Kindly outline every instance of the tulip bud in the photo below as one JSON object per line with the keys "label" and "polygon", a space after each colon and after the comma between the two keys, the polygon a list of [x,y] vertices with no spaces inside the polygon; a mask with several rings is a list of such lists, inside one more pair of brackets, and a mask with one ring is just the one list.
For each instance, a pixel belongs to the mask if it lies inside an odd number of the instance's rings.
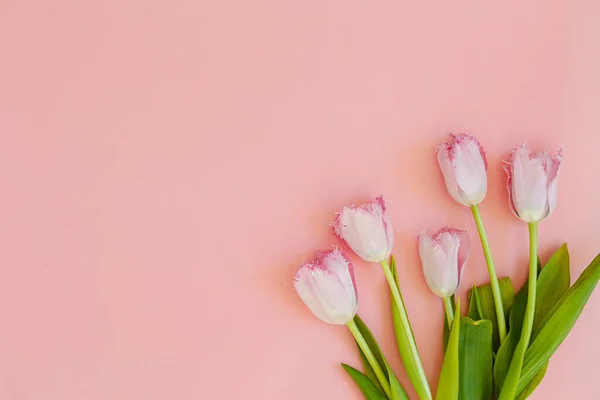
{"label": "tulip bud", "polygon": [[468,257],[470,248],[470,242],[469,237],[466,231],[445,227],[433,235],[429,236],[423,232],[419,234],[419,253],[425,278],[430,290],[438,296],[444,298],[451,296],[456,290],[462,277],[463,267]]}
{"label": "tulip bud", "polygon": [[562,150],[558,151],[553,157],[546,152],[540,152],[534,155],[526,146],[522,145],[515,148],[506,161],[505,170],[508,176],[507,185],[509,196],[509,202],[511,209],[516,216],[525,222],[532,223],[538,222],[550,215],[555,208],[557,200],[557,191],[559,168],[562,161]]}
{"label": "tulip bud", "polygon": [[355,253],[365,261],[374,262],[381,262],[388,259],[393,248],[393,244],[394,240],[391,220],[386,210],[384,198],[380,196],[375,201],[363,204],[359,206],[346,206],[336,216],[331,224],[337,235],[343,239]]}
{"label": "tulip bud", "polygon": [[442,171],[447,189],[452,198],[459,203],[468,206],[478,205],[485,197],[487,190],[487,162],[485,152],[477,139],[472,136],[465,134],[452,135],[452,139],[439,145],[437,150],[438,162]]}
{"label": "tulip bud", "polygon": [[357,312],[358,303],[356,283],[352,264],[350,260],[343,252],[337,249],[327,252],[318,252],[315,260],[304,263],[296,273],[294,279],[294,286],[301,299],[317,318],[331,324],[344,324],[353,319]]}

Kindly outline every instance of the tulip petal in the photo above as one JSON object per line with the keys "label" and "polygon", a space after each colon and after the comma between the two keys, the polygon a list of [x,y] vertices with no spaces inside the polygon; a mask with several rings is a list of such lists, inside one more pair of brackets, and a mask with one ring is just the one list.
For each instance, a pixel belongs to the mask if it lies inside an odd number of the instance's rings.
{"label": "tulip petal", "polygon": [[479,204],[484,198],[487,191],[487,171],[485,158],[485,154],[478,141],[472,138],[456,145],[453,150],[453,162],[455,179],[458,187],[462,192],[462,197],[467,200],[469,204]]}
{"label": "tulip petal", "polygon": [[434,238],[440,237],[440,242],[442,237],[447,238],[449,235],[453,240],[445,239],[444,241],[447,254],[452,254],[449,257],[449,262],[456,260],[456,263],[458,271],[458,283],[459,285],[462,278],[463,268],[468,258],[470,251],[470,239],[468,234],[466,231],[448,227],[444,227],[434,235]]}
{"label": "tulip petal", "polygon": [[450,276],[450,280],[455,287],[453,288],[452,293],[455,291],[459,283],[460,274],[458,261],[460,245],[460,240],[453,228],[444,228],[434,235],[434,242],[436,239],[446,255],[446,268],[451,272]]}
{"label": "tulip petal", "polygon": [[548,214],[552,213],[556,207],[558,192],[558,181],[559,171],[562,160],[562,150],[559,150],[555,156],[550,158],[548,172],[548,179],[549,183],[548,188],[548,204],[549,210]]}
{"label": "tulip petal", "polygon": [[555,178],[555,179],[551,181],[549,186],[548,189],[548,215],[552,213],[556,207],[558,194],[558,177]]}
{"label": "tulip petal", "polygon": [[394,245],[394,234],[391,219],[387,211],[385,203],[383,196],[379,196],[375,201],[380,205],[382,212],[382,219],[384,226],[386,235],[387,243],[387,254],[386,259],[391,255]]}
{"label": "tulip petal", "polygon": [[464,271],[464,267],[470,253],[470,240],[469,236],[467,232],[462,230],[456,230],[456,234],[459,236],[459,240],[460,244],[458,255],[458,265],[459,285],[462,277]]}
{"label": "tulip petal", "polygon": [[512,171],[511,173],[512,165],[512,160],[513,156],[512,152],[510,158],[506,160],[505,159],[503,168],[507,174],[507,182],[506,186],[508,194],[508,201],[510,209],[514,215],[518,218],[520,218],[516,210],[514,203],[512,191]]}
{"label": "tulip petal", "polygon": [[[321,294],[320,291],[329,289],[330,275],[328,271],[316,268],[315,266],[306,263],[296,274],[294,284],[296,290],[301,299],[316,317],[328,323],[336,323],[336,314],[335,305],[330,301],[329,297]],[[334,292],[341,292],[341,289],[333,288]]]}
{"label": "tulip petal", "polygon": [[529,150],[523,147],[518,147],[513,154],[512,170],[512,197],[515,208],[520,218],[527,222],[536,222],[544,218],[548,215],[548,204],[547,187],[548,183],[543,160],[539,157],[531,157]]}
{"label": "tulip petal", "polygon": [[358,305],[358,294],[354,271],[351,261],[347,255],[337,248],[335,248],[330,252],[317,252],[317,259],[321,259],[326,268],[338,278],[339,282],[344,288],[345,292],[349,294],[356,306]]}
{"label": "tulip petal", "polygon": [[463,199],[461,191],[458,186],[458,185],[454,176],[454,169],[451,162],[450,158],[449,149],[439,148],[438,151],[438,162],[443,175],[447,190],[451,197],[457,202],[461,204],[467,205]]}

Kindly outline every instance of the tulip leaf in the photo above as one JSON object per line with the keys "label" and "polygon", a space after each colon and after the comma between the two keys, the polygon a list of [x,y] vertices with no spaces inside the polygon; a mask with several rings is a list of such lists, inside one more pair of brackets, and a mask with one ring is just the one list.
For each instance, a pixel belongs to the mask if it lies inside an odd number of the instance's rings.
{"label": "tulip leaf", "polygon": [[504,341],[498,349],[494,365],[494,374],[495,388],[498,392],[503,385],[513,354],[520,339],[522,324],[524,318],[527,299],[527,282],[525,282],[522,289],[516,294],[514,302],[510,311],[509,324],[510,329]]}
{"label": "tulip leaf", "polygon": [[366,400],[387,400],[386,396],[376,388],[368,377],[349,365],[342,363],[342,366],[354,381],[357,385],[364,396]]}
{"label": "tulip leaf", "polygon": [[[438,386],[435,399],[438,400],[458,400],[459,396],[459,378],[460,374],[459,365],[459,352],[461,318],[458,313],[453,322],[450,334],[438,383]],[[457,310],[460,310],[460,305],[458,300],[456,307]]]}
{"label": "tulip leaf", "polygon": [[517,397],[517,400],[524,400],[528,398],[533,392],[541,382],[545,375],[548,367],[548,362],[541,368],[536,374],[533,378],[521,392]]}
{"label": "tulip leaf", "polygon": [[460,336],[459,365],[460,376],[459,385],[459,399],[464,400],[487,400],[491,399],[493,390],[492,367],[493,358],[492,345],[493,327],[491,321],[487,320],[483,320],[475,321],[467,317],[461,317]]}
{"label": "tulip leaf", "polygon": [[539,330],[543,327],[542,322],[554,306],[567,291],[570,285],[570,275],[569,254],[567,245],[563,244],[553,255],[539,274],[537,284],[536,309],[533,327],[532,340],[536,337]]}
{"label": "tulip leaf", "polygon": [[[536,304],[535,316],[531,341],[533,341],[539,331],[542,327],[542,321],[550,312],[552,308],[568,290],[570,285],[570,276],[569,255],[566,242],[555,252],[542,270],[540,261],[538,257],[538,274]],[[535,375],[518,396],[518,400],[523,400],[533,393],[533,392],[542,381],[547,371],[548,363],[547,361],[540,370]]]}
{"label": "tulip leaf", "polygon": [[517,388],[517,393],[521,392],[529,383],[536,374],[540,371],[568,334],[573,327],[600,278],[600,255],[598,255],[584,271],[572,287],[559,300],[540,323],[542,327],[538,331],[537,335],[525,353],[522,372]]}
{"label": "tulip leaf", "polygon": [[387,373],[389,377],[389,381],[391,390],[391,396],[390,400],[410,400],[404,389],[396,377],[391,369],[387,365]]}
{"label": "tulip leaf", "polygon": [[357,314],[354,318],[356,325],[366,342],[368,346],[374,355],[380,368],[386,374],[386,378],[388,378],[387,373],[387,363],[383,354],[378,344],[371,331],[361,317]]}
{"label": "tulip leaf", "polygon": [[[430,389],[421,367],[419,358],[414,357],[410,343],[416,343],[412,329],[405,329],[397,307],[404,305],[397,306],[392,296],[392,312],[394,329],[400,356],[406,372],[419,398],[423,400],[432,400]],[[395,258],[392,256],[390,264],[390,268],[397,287],[400,288],[396,267]]]}
{"label": "tulip leaf", "polygon": [[473,287],[469,292],[469,306],[467,316],[473,320],[476,321],[484,319],[483,314],[481,303],[481,299],[480,299],[478,291],[477,286],[473,286]]}
{"label": "tulip leaf", "polygon": [[[362,318],[358,314],[353,318],[356,325],[374,356],[380,368],[384,373],[390,384],[392,391],[392,395],[391,400],[401,400],[408,399],[408,397],[400,397],[402,393],[406,396],[406,394],[403,388],[390,368],[374,336]],[[357,344],[363,365],[365,374],[377,388],[380,392],[384,391],[373,369],[358,343]]]}
{"label": "tulip leaf", "polygon": [[382,387],[372,367],[363,351],[358,344],[357,342],[357,348],[358,348],[361,359],[363,365],[364,373],[371,381],[374,385],[379,391],[384,392]]}
{"label": "tulip leaf", "polygon": [[[468,316],[475,320],[484,319],[491,321],[493,328],[493,350],[496,351],[500,345],[496,310],[490,283],[477,286],[477,297],[475,297],[476,310],[471,311],[471,299],[474,295],[473,289],[470,290],[468,296],[470,305]],[[508,318],[509,312],[514,300],[514,289],[510,278],[506,277],[498,280],[504,310],[505,314],[505,318]],[[478,315],[474,313],[477,311],[479,318],[473,318]]]}
{"label": "tulip leaf", "polygon": [[[542,325],[545,317],[551,313],[552,308],[568,290],[570,281],[569,255],[566,244],[560,247],[541,270],[538,277],[537,286],[536,307],[534,320],[532,341]],[[498,351],[494,367],[494,376],[497,390],[502,387],[515,349],[520,339],[522,326],[528,295],[527,280],[516,297],[510,313],[510,330],[504,342]],[[539,382],[529,389],[533,391]],[[539,379],[543,379],[543,373]]]}

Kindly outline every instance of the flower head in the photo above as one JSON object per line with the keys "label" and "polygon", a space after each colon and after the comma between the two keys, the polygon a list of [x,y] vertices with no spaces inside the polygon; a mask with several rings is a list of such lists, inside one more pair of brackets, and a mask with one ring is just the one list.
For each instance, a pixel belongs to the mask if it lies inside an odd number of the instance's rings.
{"label": "flower head", "polygon": [[445,227],[434,234],[430,236],[423,232],[419,234],[419,252],[426,281],[432,292],[442,298],[451,296],[456,290],[462,277],[463,269],[468,257],[470,249],[470,242],[469,237],[466,231]]}
{"label": "flower head", "polygon": [[526,222],[539,222],[551,214],[556,206],[559,169],[562,162],[562,149],[552,156],[546,152],[539,152],[534,154],[523,144],[514,148],[507,160],[504,168],[507,173],[507,187],[509,195],[509,203],[512,211],[517,217]]}
{"label": "flower head", "polygon": [[391,220],[387,212],[384,198],[380,196],[373,201],[359,206],[345,206],[336,216],[331,224],[337,235],[344,239],[351,249],[360,257],[366,261],[373,262],[380,262],[388,259],[393,248],[394,238]]}
{"label": "flower head", "polygon": [[294,281],[294,287],[302,300],[315,316],[324,321],[331,324],[344,324],[351,320],[356,315],[358,304],[357,290],[352,263],[348,257],[340,250],[336,248],[328,252],[319,252],[314,260],[304,263],[295,274]]}
{"label": "flower head", "polygon": [[485,152],[477,139],[472,136],[463,133],[455,135],[451,134],[451,140],[444,142],[438,146],[437,153],[438,162],[442,171],[447,189],[452,198],[461,204],[468,206],[478,205],[485,197],[487,190],[487,162]]}

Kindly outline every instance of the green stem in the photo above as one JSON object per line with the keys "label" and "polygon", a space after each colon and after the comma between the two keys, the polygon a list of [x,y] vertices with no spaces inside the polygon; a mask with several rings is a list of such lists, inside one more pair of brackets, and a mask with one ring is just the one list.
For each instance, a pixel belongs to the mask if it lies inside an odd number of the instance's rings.
{"label": "green stem", "polygon": [[522,327],[521,336],[512,358],[502,390],[498,400],[513,400],[517,395],[516,391],[521,374],[525,354],[530,342],[535,313],[537,275],[537,222],[531,222],[529,226],[530,257],[529,262],[528,296],[526,308]]}
{"label": "green stem", "polygon": [[426,399],[432,399],[430,388],[427,379],[419,354],[410,323],[400,292],[390,268],[390,264],[385,260],[380,262],[380,263],[383,268],[399,317],[404,330],[405,330],[410,353],[410,356],[414,362],[415,366],[417,370],[418,378],[425,392],[424,395]]}
{"label": "green stem", "polygon": [[500,289],[492,258],[491,252],[478,205],[471,206],[472,211],[478,231],[484,254],[488,270],[495,308],[496,312],[500,342],[502,343],[506,336],[506,324],[505,317]]}
{"label": "green stem", "polygon": [[446,315],[448,323],[448,327],[452,328],[452,324],[454,319],[454,313],[450,297],[444,297],[443,300]]}
{"label": "green stem", "polygon": [[525,342],[525,349],[528,347],[532,331],[535,313],[537,278],[537,229],[537,222],[533,222],[529,224],[530,253],[528,291],[528,298],[523,326],[521,336],[521,340]]}
{"label": "green stem", "polygon": [[388,380],[385,375],[375,357],[361,333],[353,319],[346,324],[361,349],[366,357],[370,365],[378,379],[387,397],[391,397],[391,391],[390,386]]}

